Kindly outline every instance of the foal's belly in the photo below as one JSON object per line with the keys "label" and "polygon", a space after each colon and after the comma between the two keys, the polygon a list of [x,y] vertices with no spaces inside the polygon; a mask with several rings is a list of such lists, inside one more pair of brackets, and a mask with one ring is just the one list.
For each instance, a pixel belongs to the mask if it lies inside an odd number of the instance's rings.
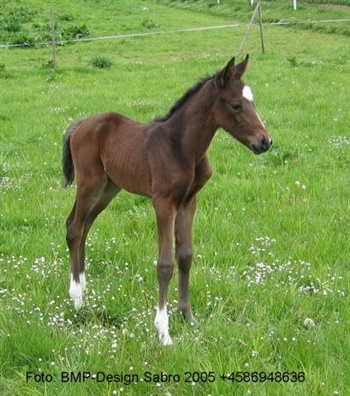
{"label": "foal's belly", "polygon": [[121,188],[133,193],[149,197],[151,197],[151,178],[146,155],[144,153],[144,146],[142,142],[137,139],[127,139],[116,141],[108,149],[108,154],[102,159],[105,171],[108,176],[113,182]]}

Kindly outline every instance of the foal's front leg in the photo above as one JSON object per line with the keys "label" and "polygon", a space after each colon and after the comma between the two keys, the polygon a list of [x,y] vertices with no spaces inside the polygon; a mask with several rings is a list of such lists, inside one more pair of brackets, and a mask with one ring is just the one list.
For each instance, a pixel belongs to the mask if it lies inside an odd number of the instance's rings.
{"label": "foal's front leg", "polygon": [[192,250],[192,228],[194,216],[196,208],[196,196],[193,196],[189,202],[180,207],[176,217],[175,226],[176,250],[176,256],[178,263],[179,272],[178,289],[178,307],[185,318],[191,325],[198,325],[193,315],[190,302],[189,282],[193,251]]}
{"label": "foal's front leg", "polygon": [[167,298],[168,286],[173,273],[174,266],[173,249],[174,222],[176,213],[175,206],[167,200],[159,199],[153,202],[156,213],[157,221],[159,255],[157,265],[157,273],[159,288],[158,304],[157,311],[154,323],[159,335],[159,338],[163,346],[172,345],[172,340],[169,334],[169,320],[167,312]]}

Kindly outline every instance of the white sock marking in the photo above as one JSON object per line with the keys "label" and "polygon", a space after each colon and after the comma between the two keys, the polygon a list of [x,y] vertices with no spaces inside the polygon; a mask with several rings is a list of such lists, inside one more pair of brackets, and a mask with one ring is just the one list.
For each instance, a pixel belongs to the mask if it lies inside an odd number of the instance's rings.
{"label": "white sock marking", "polygon": [[86,279],[85,272],[81,272],[83,273],[80,273],[80,282],[83,293],[86,289]]}
{"label": "white sock marking", "polygon": [[159,335],[159,339],[161,342],[163,346],[169,346],[173,344],[173,343],[169,334],[168,317],[166,307],[162,308],[164,309],[159,309],[159,307],[158,306],[156,316],[154,322],[156,328],[157,328]]}
{"label": "white sock marking", "polygon": [[80,282],[76,282],[73,278],[73,275],[71,274],[70,284],[69,293],[70,296],[73,301],[74,305],[75,308],[78,309],[82,306],[82,301],[83,291],[82,286]]}

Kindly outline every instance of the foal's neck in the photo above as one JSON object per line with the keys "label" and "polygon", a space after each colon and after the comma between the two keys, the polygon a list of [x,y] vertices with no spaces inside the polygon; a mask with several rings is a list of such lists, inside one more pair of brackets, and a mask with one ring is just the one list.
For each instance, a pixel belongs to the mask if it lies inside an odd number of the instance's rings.
{"label": "foal's neck", "polygon": [[212,79],[209,79],[195,95],[191,97],[186,105],[176,111],[168,121],[168,125],[174,138],[179,140],[176,145],[181,151],[183,156],[189,161],[199,162],[205,154],[211,142],[218,127],[214,115],[213,107],[217,98],[216,93],[216,89]]}

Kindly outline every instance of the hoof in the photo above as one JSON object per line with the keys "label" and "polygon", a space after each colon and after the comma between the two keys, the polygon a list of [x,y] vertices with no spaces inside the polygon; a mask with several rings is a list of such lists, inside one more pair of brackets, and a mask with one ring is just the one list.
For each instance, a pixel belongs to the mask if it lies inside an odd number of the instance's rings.
{"label": "hoof", "polygon": [[168,335],[164,336],[159,336],[162,346],[172,346],[173,344],[171,337]]}
{"label": "hoof", "polygon": [[75,309],[78,310],[82,307],[83,303],[82,297],[71,296],[71,298],[73,302]]}
{"label": "hoof", "polygon": [[197,322],[197,321],[192,313],[192,311],[187,309],[182,308],[178,307],[179,311],[180,311],[184,318],[191,326],[199,328],[200,326],[199,322]]}
{"label": "hoof", "polygon": [[188,323],[192,326],[198,328],[202,327],[201,326],[199,322],[193,317],[192,318],[188,320]]}

